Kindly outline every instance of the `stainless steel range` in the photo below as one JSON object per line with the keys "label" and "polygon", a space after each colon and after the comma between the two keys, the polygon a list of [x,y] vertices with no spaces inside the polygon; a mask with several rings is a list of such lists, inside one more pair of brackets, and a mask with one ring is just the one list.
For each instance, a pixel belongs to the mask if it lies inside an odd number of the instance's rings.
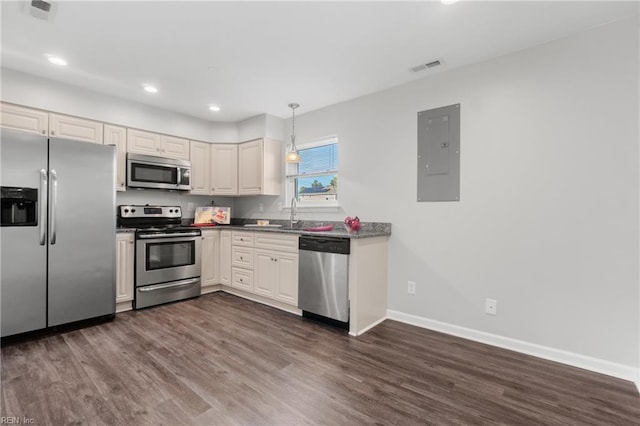
{"label": "stainless steel range", "polygon": [[137,228],[135,235],[136,244],[135,257],[135,291],[134,308],[138,309],[165,303],[199,296],[201,287],[201,229],[182,226],[181,206],[120,205],[118,209],[118,225]]}

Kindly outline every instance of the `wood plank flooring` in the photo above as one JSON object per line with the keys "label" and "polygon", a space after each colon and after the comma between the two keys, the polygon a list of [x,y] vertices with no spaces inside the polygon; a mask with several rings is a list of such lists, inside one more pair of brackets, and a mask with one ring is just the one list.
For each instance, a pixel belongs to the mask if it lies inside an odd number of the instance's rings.
{"label": "wood plank flooring", "polygon": [[2,348],[1,416],[19,416],[39,425],[290,425],[425,424],[442,425],[475,424],[540,425],[640,425],[640,399],[632,383],[392,321],[386,321],[361,337],[349,337],[345,332],[224,293],[214,293],[192,300],[118,315],[113,322],[7,345]]}

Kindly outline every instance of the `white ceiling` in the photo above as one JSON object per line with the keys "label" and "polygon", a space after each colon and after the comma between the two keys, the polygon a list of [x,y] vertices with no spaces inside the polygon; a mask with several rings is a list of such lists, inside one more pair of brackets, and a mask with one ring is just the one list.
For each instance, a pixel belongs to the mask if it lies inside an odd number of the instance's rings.
{"label": "white ceiling", "polygon": [[[21,0],[12,2],[2,1],[1,57],[3,66],[212,121],[236,121],[264,113],[282,117],[291,116],[287,103],[300,102],[300,114],[460,66],[485,60],[566,36],[602,24],[638,14],[638,2],[482,2],[464,1],[447,6],[438,1],[404,2],[150,2],[107,1],[103,2],[56,2],[48,20],[37,19],[28,13],[30,1]],[[438,58],[444,63],[441,67],[418,73],[409,72],[409,68]],[[63,56],[70,64],[64,69],[46,62],[45,53]],[[143,82],[156,85],[160,92],[152,95],[141,90]],[[222,111],[215,113],[208,110],[208,104],[218,104]]]}

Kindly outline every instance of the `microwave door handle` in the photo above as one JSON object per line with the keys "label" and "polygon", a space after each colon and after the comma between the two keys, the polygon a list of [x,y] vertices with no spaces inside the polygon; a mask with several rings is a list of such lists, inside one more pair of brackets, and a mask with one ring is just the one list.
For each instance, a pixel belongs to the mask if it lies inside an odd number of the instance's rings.
{"label": "microwave door handle", "polygon": [[176,186],[178,187],[181,185],[182,181],[182,169],[181,167],[177,167],[177,179]]}
{"label": "microwave door handle", "polygon": [[57,235],[56,225],[57,213],[57,198],[58,186],[57,173],[55,170],[51,170],[50,175],[51,179],[51,183],[50,212],[50,229],[51,233],[50,238],[50,244],[53,245],[56,243]]}
{"label": "microwave door handle", "polygon": [[45,245],[46,241],[46,217],[48,208],[47,203],[48,187],[47,176],[47,172],[45,169],[41,169],[39,173],[40,173],[40,196],[39,210],[38,212],[39,216],[38,220],[39,226],[39,245]]}

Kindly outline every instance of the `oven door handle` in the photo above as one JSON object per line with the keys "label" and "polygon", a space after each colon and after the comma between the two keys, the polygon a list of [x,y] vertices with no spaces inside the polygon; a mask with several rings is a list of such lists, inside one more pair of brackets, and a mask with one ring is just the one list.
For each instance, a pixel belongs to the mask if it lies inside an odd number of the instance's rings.
{"label": "oven door handle", "polygon": [[201,235],[199,232],[195,231],[196,232],[182,232],[172,233],[150,234],[144,234],[138,235],[138,239],[150,239],[167,238],[190,237],[197,237]]}
{"label": "oven door handle", "polygon": [[181,287],[195,284],[199,282],[201,278],[191,278],[193,279],[188,279],[170,283],[159,284],[141,287],[138,288],[138,291],[142,292],[146,292],[160,290],[170,288]]}

